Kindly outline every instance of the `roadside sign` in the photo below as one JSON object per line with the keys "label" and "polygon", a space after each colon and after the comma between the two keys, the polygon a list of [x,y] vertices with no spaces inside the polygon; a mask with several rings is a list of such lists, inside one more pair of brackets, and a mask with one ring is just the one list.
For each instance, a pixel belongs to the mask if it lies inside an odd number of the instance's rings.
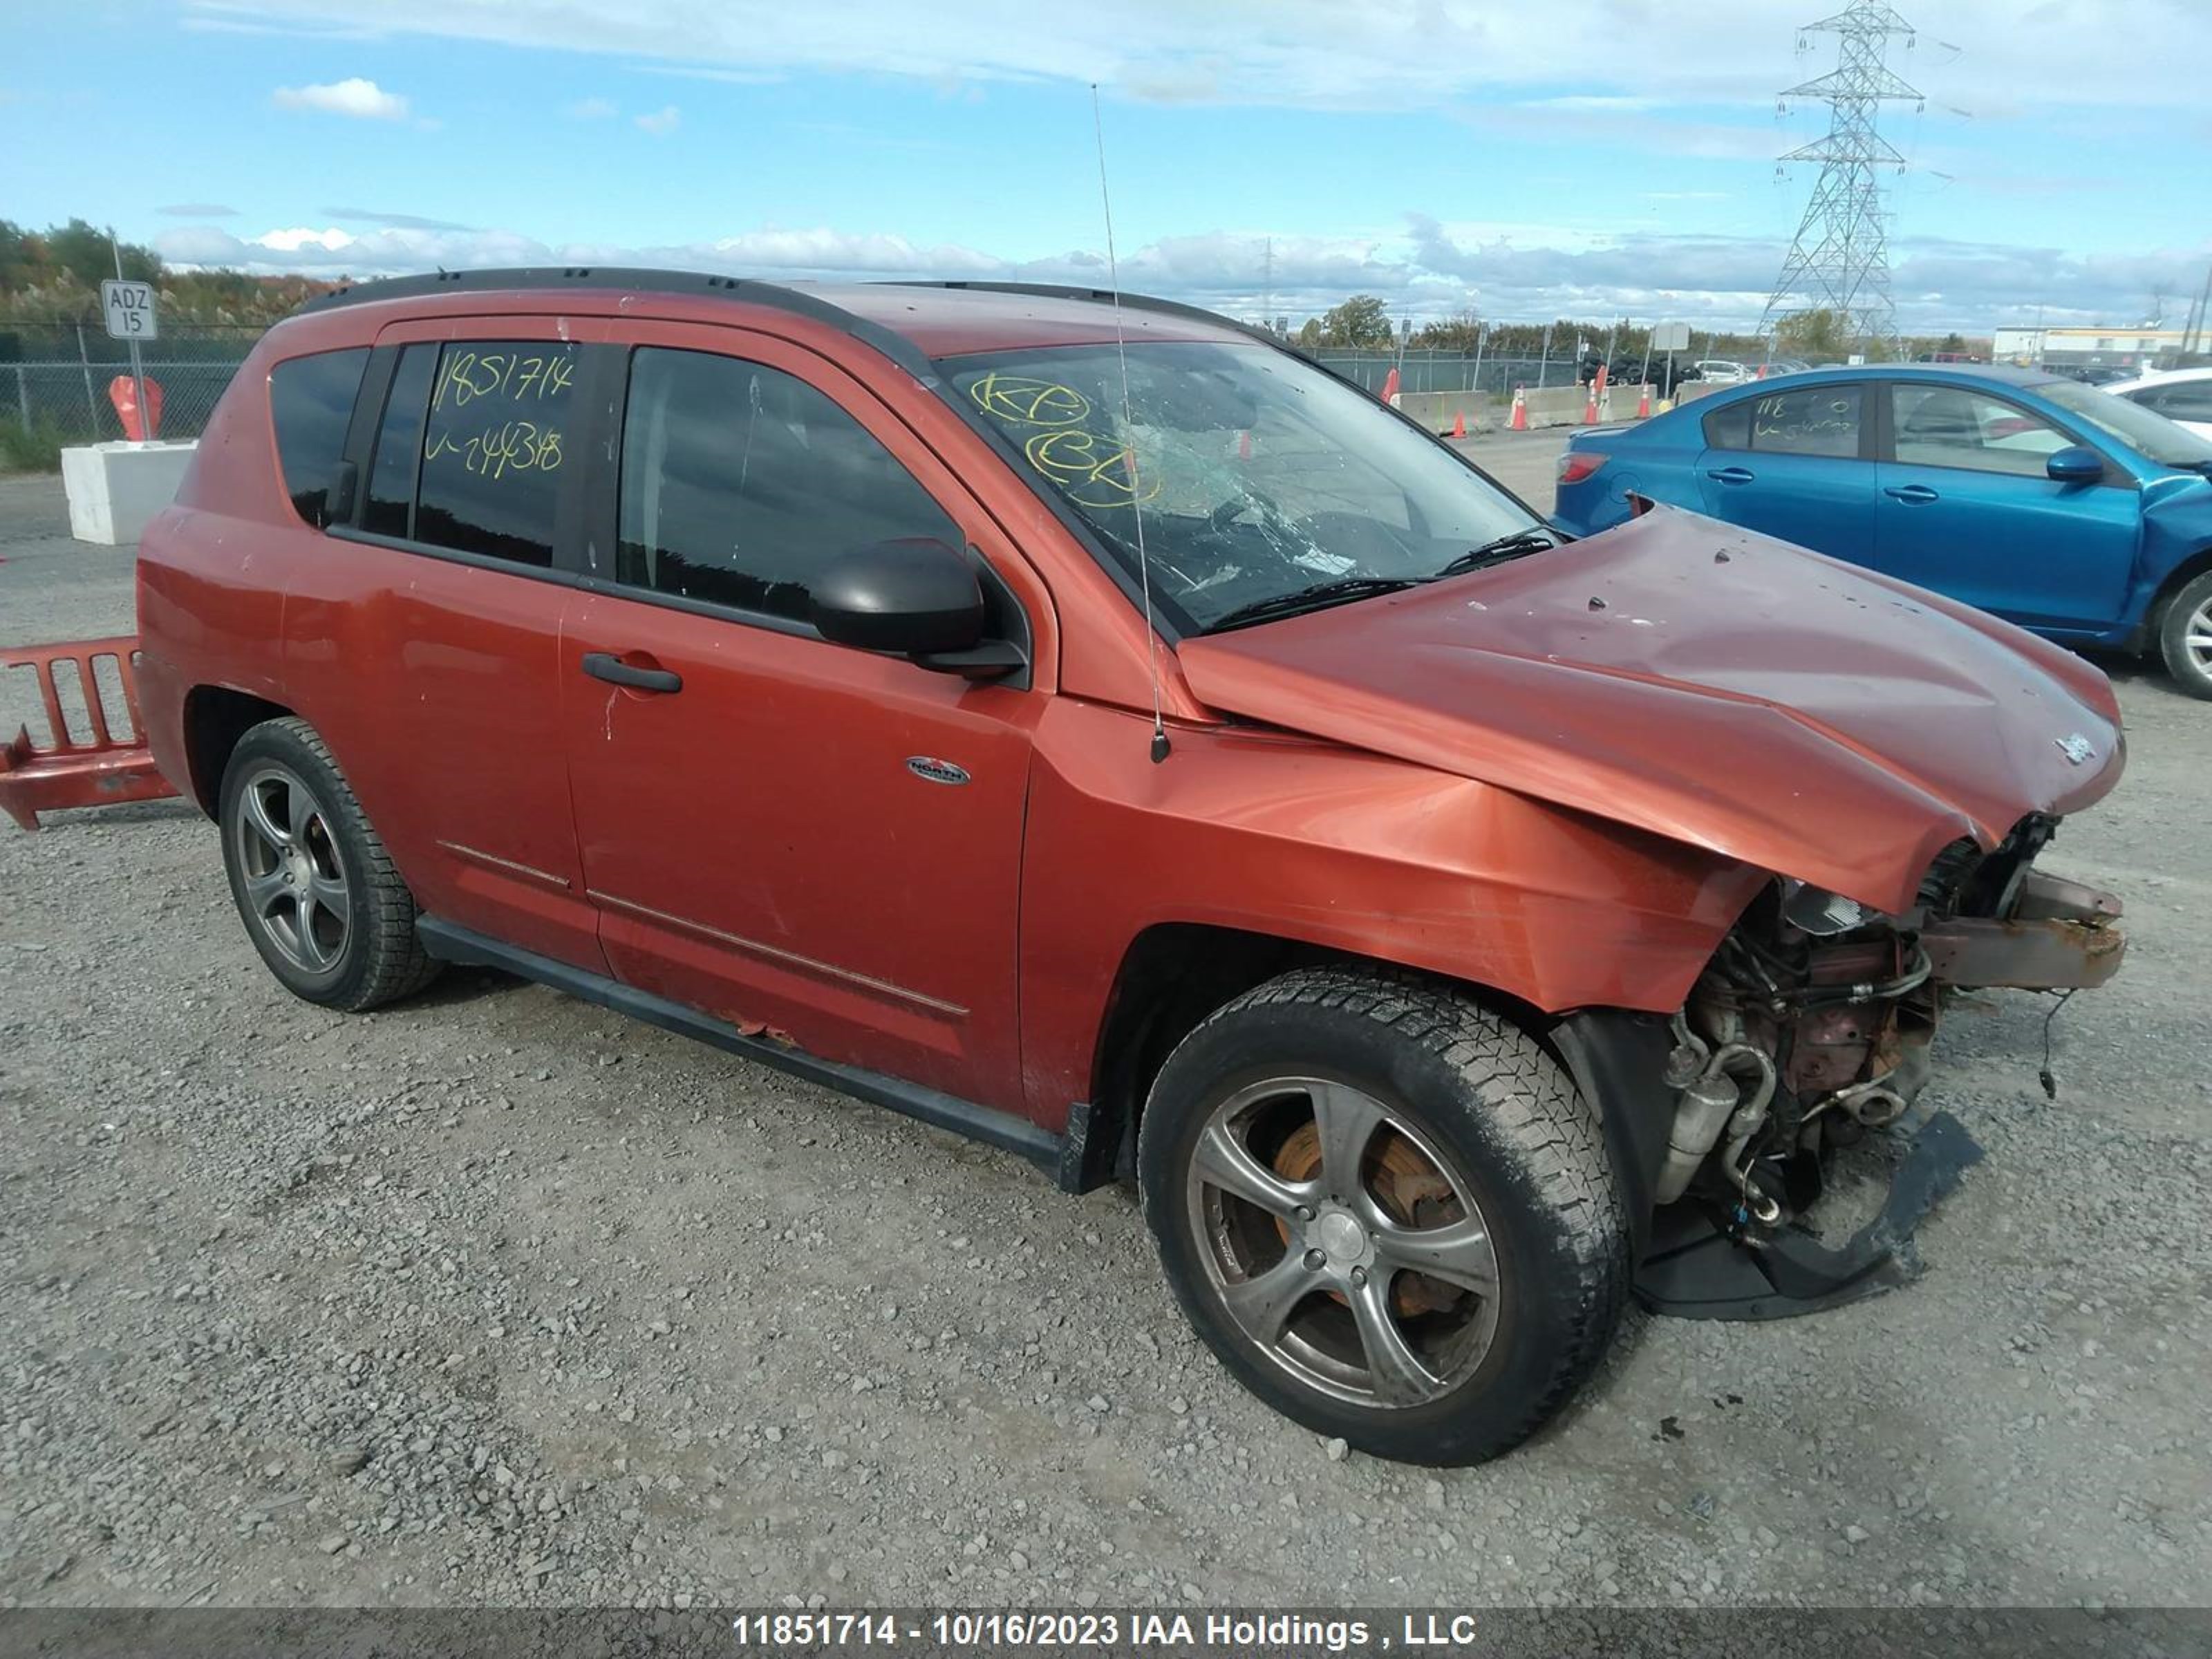
{"label": "roadside sign", "polygon": [[1689,349],[1690,332],[1688,324],[1682,322],[1655,324],[1650,333],[1650,349],[1656,352],[1672,352]]}
{"label": "roadside sign", "polygon": [[153,285],[149,283],[119,280],[103,280],[100,288],[106,333],[112,338],[131,341],[149,341],[159,338]]}

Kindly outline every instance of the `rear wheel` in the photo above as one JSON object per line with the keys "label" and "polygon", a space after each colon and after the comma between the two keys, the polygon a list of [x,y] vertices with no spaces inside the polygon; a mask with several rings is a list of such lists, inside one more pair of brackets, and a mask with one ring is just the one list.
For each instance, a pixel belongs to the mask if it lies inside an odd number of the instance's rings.
{"label": "rear wheel", "polygon": [[1595,1119],[1558,1063],[1529,1036],[1447,987],[1406,975],[1316,969],[1285,975],[1228,1004],[1183,1041],[1161,1071],[1140,1128],[1139,1168],[1146,1212],[1176,1297],[1202,1336],[1245,1386],[1292,1419],[1380,1456],[1437,1465],[1476,1462],[1511,1448],[1543,1423],[1584,1380],[1610,1342],[1629,1281],[1627,1230]]}
{"label": "rear wheel", "polygon": [[221,787],[219,816],[230,887],[249,936],[275,977],[303,1000],[350,1012],[370,1008],[417,990],[435,976],[440,965],[425,954],[416,936],[415,902],[321,738],[306,721],[289,717],[257,725],[242,738],[230,757]]}
{"label": "rear wheel", "polygon": [[2164,661],[2178,686],[2193,696],[2212,700],[2212,571],[2207,571],[2184,586],[2168,605],[2161,620],[2160,640]]}

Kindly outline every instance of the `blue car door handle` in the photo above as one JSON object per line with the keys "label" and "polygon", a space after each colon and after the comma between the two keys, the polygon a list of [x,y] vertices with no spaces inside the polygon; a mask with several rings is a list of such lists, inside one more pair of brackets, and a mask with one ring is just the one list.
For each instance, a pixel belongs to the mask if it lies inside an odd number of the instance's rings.
{"label": "blue car door handle", "polygon": [[1935,501],[1939,499],[1938,491],[1920,483],[1886,488],[1884,493],[1895,500],[1906,504],[1923,504]]}
{"label": "blue car door handle", "polygon": [[1708,478],[1727,484],[1745,484],[1753,481],[1754,474],[1747,468],[1734,465],[1707,471]]}

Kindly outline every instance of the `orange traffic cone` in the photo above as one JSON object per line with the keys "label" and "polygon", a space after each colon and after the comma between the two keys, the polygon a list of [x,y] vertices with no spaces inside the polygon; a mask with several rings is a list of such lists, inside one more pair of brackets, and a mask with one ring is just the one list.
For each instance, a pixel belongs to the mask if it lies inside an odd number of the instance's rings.
{"label": "orange traffic cone", "polygon": [[1464,439],[1467,435],[1467,428],[1463,411],[1455,411],[1452,437]]}
{"label": "orange traffic cone", "polygon": [[1646,381],[1641,386],[1637,416],[1639,420],[1650,417],[1651,411],[1651,398],[1650,383]]}
{"label": "orange traffic cone", "polygon": [[1606,367],[1601,363],[1589,385],[1583,420],[1585,425],[1596,425],[1601,418],[1600,400],[1606,388],[1607,373]]}
{"label": "orange traffic cone", "polygon": [[1514,392],[1508,428],[1514,431],[1525,431],[1528,429],[1525,400],[1525,386],[1516,386]]}

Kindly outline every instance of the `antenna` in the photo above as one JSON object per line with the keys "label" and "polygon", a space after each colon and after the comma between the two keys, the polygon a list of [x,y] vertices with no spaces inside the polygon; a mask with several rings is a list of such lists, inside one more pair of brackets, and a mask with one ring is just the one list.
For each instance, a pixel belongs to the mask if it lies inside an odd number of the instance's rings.
{"label": "antenna", "polygon": [[1154,724],[1149,754],[1154,764],[1165,761],[1171,747],[1164,724],[1157,630],[1154,623],[1142,518],[1142,495],[1136,456],[1123,323],[1107,171],[1098,85],[1091,85],[1106,237],[1124,429],[1127,435],[1125,459],[1129,475],[1144,620],[1146,627],[1149,674]]}

